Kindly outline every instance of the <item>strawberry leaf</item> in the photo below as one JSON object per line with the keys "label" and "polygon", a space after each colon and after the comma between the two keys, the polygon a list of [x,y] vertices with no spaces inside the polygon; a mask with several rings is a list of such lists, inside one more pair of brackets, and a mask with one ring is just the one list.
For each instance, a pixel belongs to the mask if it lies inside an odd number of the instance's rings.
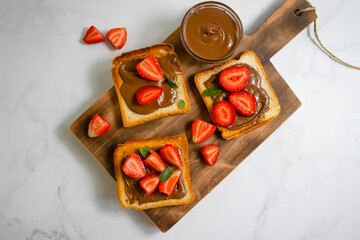
{"label": "strawberry leaf", "polygon": [[173,172],[173,168],[172,167],[168,167],[162,172],[161,173],[159,177],[160,182],[164,182],[168,180],[171,176]]}
{"label": "strawberry leaf", "polygon": [[180,109],[183,110],[184,110],[186,105],[184,100],[180,100],[179,105]]}
{"label": "strawberry leaf", "polygon": [[145,158],[150,154],[150,151],[145,147],[141,147],[140,150],[141,155]]}
{"label": "strawberry leaf", "polygon": [[170,87],[174,89],[177,89],[178,87],[178,85],[174,82],[168,79],[167,78],[167,82]]}
{"label": "strawberry leaf", "polygon": [[209,96],[209,97],[217,95],[223,91],[215,87],[210,87],[212,88],[207,88],[207,89],[203,91],[203,95],[205,96]]}

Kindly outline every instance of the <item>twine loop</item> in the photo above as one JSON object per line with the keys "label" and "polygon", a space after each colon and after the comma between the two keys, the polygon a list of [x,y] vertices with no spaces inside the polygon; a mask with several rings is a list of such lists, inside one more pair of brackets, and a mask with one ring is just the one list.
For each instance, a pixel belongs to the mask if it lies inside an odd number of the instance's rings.
{"label": "twine loop", "polygon": [[[316,18],[314,21],[314,31],[315,37],[317,41],[321,47],[321,49],[327,53],[331,58],[340,63],[344,65],[355,69],[359,69],[360,71],[360,67],[358,66],[353,65],[346,62],[337,57],[326,48],[321,41],[318,35],[317,29]],[[300,16],[303,13],[311,11],[316,11],[316,8],[314,7],[308,2],[308,4],[312,7],[308,7],[303,9],[296,9],[294,13],[296,16]]]}

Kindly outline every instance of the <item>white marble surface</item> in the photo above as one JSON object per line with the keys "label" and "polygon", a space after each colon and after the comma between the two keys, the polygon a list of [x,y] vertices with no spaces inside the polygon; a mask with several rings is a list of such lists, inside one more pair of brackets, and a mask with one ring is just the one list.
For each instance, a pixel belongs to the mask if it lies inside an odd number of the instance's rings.
{"label": "white marble surface", "polygon": [[[273,58],[272,62],[302,102],[302,107],[203,200],[166,234],[161,233],[141,211],[124,210],[117,200],[114,181],[71,134],[69,128],[74,119],[113,85],[110,73],[111,60],[120,53],[161,42],[179,25],[183,15],[197,1],[139,1],[99,1],[1,0],[0,15],[0,147],[1,157],[0,180],[0,239],[230,239],[360,239],[360,109],[359,105],[360,72],[343,66],[328,58],[315,44],[311,27],[301,33]],[[332,0],[326,1],[312,0],[317,9],[319,33],[324,42],[334,53],[355,64],[360,64],[359,1]],[[250,1],[224,1],[235,10],[241,18],[247,34],[252,32],[284,1],[280,0],[266,0]],[[115,27],[126,27],[128,31],[128,42],[122,50],[116,51],[108,44],[86,45],[81,42],[85,29],[94,24],[104,32]]]}

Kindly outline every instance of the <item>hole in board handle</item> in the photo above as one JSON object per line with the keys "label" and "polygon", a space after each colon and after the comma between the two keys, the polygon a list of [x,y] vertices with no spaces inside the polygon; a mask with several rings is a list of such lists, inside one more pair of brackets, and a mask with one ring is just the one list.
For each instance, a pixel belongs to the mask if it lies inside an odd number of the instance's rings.
{"label": "hole in board handle", "polygon": [[301,9],[297,8],[294,12],[294,15],[297,16],[301,16],[302,14],[302,13],[310,11],[314,11],[317,9],[314,7],[306,7],[308,8]]}
{"label": "hole in board handle", "polygon": [[297,8],[294,12],[295,17],[296,16],[298,16],[302,15],[302,13],[301,9],[299,9]]}

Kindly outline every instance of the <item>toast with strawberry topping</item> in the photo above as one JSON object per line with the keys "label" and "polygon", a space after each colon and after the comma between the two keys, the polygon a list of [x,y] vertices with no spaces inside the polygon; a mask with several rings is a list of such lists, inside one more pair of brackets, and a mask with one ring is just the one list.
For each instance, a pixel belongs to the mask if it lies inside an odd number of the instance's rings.
{"label": "toast with strawberry topping", "polygon": [[[171,44],[163,43],[124,53],[114,58],[113,63],[112,73],[115,89],[119,102],[122,120],[124,127],[131,127],[157,119],[173,115],[187,113],[190,111],[190,103],[181,70],[180,61]],[[146,95],[143,90],[139,90],[147,86]],[[152,90],[148,89],[152,86]]]}
{"label": "toast with strawberry topping", "polygon": [[247,51],[241,55],[240,60],[231,60],[205,72],[197,73],[194,78],[196,86],[205,104],[210,115],[217,127],[221,132],[222,137],[227,140],[238,137],[266,124],[279,115],[281,108],[277,96],[268,79],[261,63],[254,51]]}
{"label": "toast with strawberry topping", "polygon": [[[138,139],[130,140],[117,146],[114,152],[114,160],[115,175],[117,182],[117,192],[119,201],[124,208],[132,208],[140,210],[173,205],[178,205],[190,203],[194,200],[194,195],[190,179],[188,145],[186,136],[172,136],[168,137],[145,139]],[[140,149],[145,147],[149,150],[148,154],[141,153]],[[145,166],[145,174],[143,173],[142,166]],[[134,167],[130,171],[131,166]]]}

